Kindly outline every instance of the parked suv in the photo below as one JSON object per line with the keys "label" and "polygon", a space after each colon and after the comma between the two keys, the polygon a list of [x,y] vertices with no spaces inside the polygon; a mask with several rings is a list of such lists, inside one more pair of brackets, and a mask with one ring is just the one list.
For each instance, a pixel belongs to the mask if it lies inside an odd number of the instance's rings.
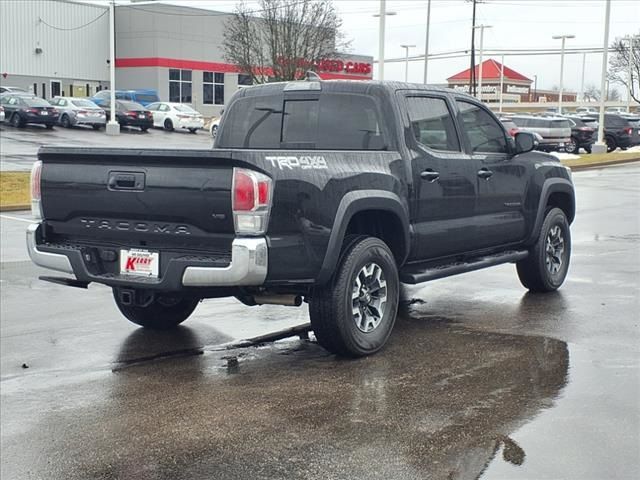
{"label": "parked suv", "polygon": [[635,146],[640,145],[640,116],[637,114],[623,114],[622,116],[627,119],[632,128],[631,146]]}
{"label": "parked suv", "polygon": [[50,103],[55,106],[60,113],[59,122],[63,127],[68,128],[77,125],[91,125],[93,129],[98,130],[104,126],[106,122],[106,115],[104,110],[88,99],[71,97],[55,97]]}
{"label": "parked suv", "polygon": [[521,283],[532,292],[550,292],[559,288],[567,275],[571,252],[570,225],[575,215],[574,190],[569,169],[552,156],[533,151],[534,135],[520,132],[512,139],[491,111],[475,98],[450,90],[397,82],[299,81],[247,87],[236,92],[225,111],[213,150],[193,150],[42,147],[32,175],[33,212],[41,221],[28,227],[27,243],[31,258],[39,265],[74,276],[42,278],[66,286],[86,288],[91,281],[112,287],[116,305],[128,320],[148,328],[173,328],[188,318],[203,298],[234,297],[248,306],[275,304],[295,307],[308,302],[312,328],[319,343],[334,353],[351,356],[371,355],[382,348],[391,333],[399,305],[400,282],[414,284],[504,263],[515,263]]}
{"label": "parked suv", "polygon": [[[627,117],[622,115],[605,113],[604,118],[604,130],[605,140],[607,147],[607,152],[611,152],[619,148],[625,150],[632,145],[632,137],[634,128]],[[583,122],[589,126],[593,126],[597,130],[599,117],[582,117]]]}
{"label": "parked suv", "polygon": [[512,116],[511,120],[519,127],[538,133],[542,138],[537,148],[543,151],[564,151],[566,144],[570,142],[571,138],[571,126],[568,120],[562,117],[548,117],[518,116]]}
{"label": "parked suv", "polygon": [[[115,96],[116,100],[131,101],[145,106],[160,101],[156,90],[148,89],[140,89],[138,90],[115,90]],[[110,90],[103,90],[98,92],[92,97],[89,99],[97,105],[104,108],[107,107],[110,102]]]}
{"label": "parked suv", "polygon": [[596,129],[592,126],[586,124],[580,116],[568,116],[566,117],[571,125],[571,137],[569,142],[565,146],[565,151],[574,154],[578,154],[580,148],[584,148],[587,153],[591,153],[592,149],[592,145],[596,139]]}

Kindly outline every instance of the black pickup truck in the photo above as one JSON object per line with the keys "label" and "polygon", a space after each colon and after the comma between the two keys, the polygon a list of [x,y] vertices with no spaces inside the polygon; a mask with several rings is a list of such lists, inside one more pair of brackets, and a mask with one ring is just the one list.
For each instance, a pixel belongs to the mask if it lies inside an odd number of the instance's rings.
{"label": "black pickup truck", "polygon": [[414,284],[504,263],[515,263],[521,283],[532,292],[554,291],[564,282],[570,259],[570,224],[576,214],[571,172],[550,155],[533,151],[535,139],[529,132],[510,137],[495,116],[474,98],[454,91],[413,84],[308,80],[257,86],[239,90],[228,105],[212,150],[191,150],[42,147],[32,174],[33,209],[41,221],[28,227],[27,244],[33,262],[74,276],[40,278],[84,289],[91,281],[111,286],[119,310],[131,321],[149,328],[171,328],[186,320],[202,299],[233,296],[247,305],[274,304],[297,306],[308,301],[312,328],[319,343],[332,352],[352,356],[370,355],[384,346],[395,322],[401,282]]}

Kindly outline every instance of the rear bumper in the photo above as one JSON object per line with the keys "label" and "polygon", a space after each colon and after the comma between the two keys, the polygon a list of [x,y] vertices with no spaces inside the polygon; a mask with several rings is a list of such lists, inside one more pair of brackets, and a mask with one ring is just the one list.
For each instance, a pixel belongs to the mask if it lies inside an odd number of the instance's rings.
{"label": "rear bumper", "polygon": [[71,246],[58,246],[42,243],[41,224],[30,224],[27,229],[26,238],[29,255],[34,264],[45,268],[75,275],[78,280],[100,283],[112,286],[169,290],[178,290],[184,287],[214,287],[259,286],[265,282],[268,269],[268,251],[266,239],[262,237],[256,238],[240,237],[233,240],[232,244],[231,259],[218,266],[212,266],[210,261],[202,260],[195,256],[186,256],[180,259],[171,259],[161,278],[134,277],[129,275],[122,275],[91,273],[84,260],[82,249]]}

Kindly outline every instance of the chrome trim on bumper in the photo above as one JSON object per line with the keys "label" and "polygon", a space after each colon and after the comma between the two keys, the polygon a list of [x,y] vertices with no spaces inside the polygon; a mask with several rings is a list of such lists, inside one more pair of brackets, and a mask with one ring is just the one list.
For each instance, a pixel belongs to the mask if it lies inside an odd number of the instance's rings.
{"label": "chrome trim on bumper", "polygon": [[39,251],[36,242],[36,233],[41,224],[35,223],[27,226],[26,239],[27,247],[29,255],[33,263],[39,266],[50,269],[71,274],[74,273],[70,262],[67,256],[60,254]]}
{"label": "chrome trim on bumper", "polygon": [[182,282],[183,286],[256,286],[264,284],[267,274],[268,262],[267,243],[265,238],[236,238],[232,244],[232,259],[230,265],[224,268],[206,267],[187,267],[184,272]]}

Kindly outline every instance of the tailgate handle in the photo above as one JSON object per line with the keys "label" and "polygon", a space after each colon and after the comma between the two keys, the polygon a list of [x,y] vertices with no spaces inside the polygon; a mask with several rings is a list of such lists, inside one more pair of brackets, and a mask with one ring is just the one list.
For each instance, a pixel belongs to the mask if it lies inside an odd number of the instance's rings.
{"label": "tailgate handle", "polygon": [[119,190],[140,191],[144,190],[145,184],[145,174],[141,172],[110,172],[109,175],[108,186],[109,190]]}

